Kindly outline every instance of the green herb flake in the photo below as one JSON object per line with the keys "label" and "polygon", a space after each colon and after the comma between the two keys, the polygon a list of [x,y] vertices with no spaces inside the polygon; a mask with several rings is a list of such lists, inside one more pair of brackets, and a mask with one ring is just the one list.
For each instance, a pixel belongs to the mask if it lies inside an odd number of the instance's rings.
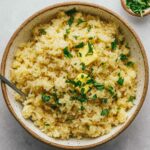
{"label": "green herb flake", "polygon": [[76,8],[72,8],[74,9],[71,9],[65,12],[68,16],[72,16],[73,15],[77,12]]}
{"label": "green herb flake", "polygon": [[120,54],[120,60],[124,61],[128,59],[126,55],[122,54]]}
{"label": "green herb flake", "polygon": [[90,32],[92,28],[91,24],[90,26],[89,24],[87,31]]}
{"label": "green herb flake", "polygon": [[72,25],[74,21],[74,17],[72,16],[71,16],[68,21],[67,23],[70,27]]}
{"label": "green herb flake", "polygon": [[67,82],[65,83],[69,83],[75,86],[76,87],[81,87],[81,83],[82,85],[81,81],[74,82],[76,81],[70,79],[65,81]]}
{"label": "green herb flake", "polygon": [[92,55],[93,53],[93,43],[92,45],[89,41],[88,43],[88,51],[87,55]]}
{"label": "green herb flake", "polygon": [[108,90],[111,95],[114,95],[115,91],[114,93],[114,89],[111,85],[110,87],[109,85]]}
{"label": "green herb flake", "polygon": [[124,79],[121,77],[120,76],[117,82],[118,84],[122,86],[124,82]]}
{"label": "green herb flake", "polygon": [[117,39],[115,39],[111,44],[111,46],[112,50],[116,50],[117,46]]}
{"label": "green herb flake", "polygon": [[92,79],[88,79],[90,80],[87,80],[86,84],[94,84],[94,80]]}
{"label": "green herb flake", "polygon": [[46,95],[47,94],[42,94],[42,96],[41,97],[43,102],[46,103],[50,101],[50,96]]}
{"label": "green herb flake", "polygon": [[86,69],[86,65],[83,63],[79,64],[81,65],[81,69],[84,71]]}
{"label": "green herb flake", "polygon": [[90,37],[87,39],[91,40],[95,38],[94,37]]}
{"label": "green herb flake", "polygon": [[129,60],[126,64],[126,66],[131,67],[135,66],[134,65],[134,62],[130,61]]}
{"label": "green herb flake", "polygon": [[73,36],[77,41],[78,37],[78,36],[75,35]]}
{"label": "green herb flake", "polygon": [[81,76],[82,80],[84,77],[83,73]]}
{"label": "green herb flake", "polygon": [[128,102],[132,102],[133,104],[133,101],[137,98],[135,96],[131,96],[128,98]]}
{"label": "green herb flake", "polygon": [[85,110],[85,107],[83,105],[80,107],[81,111]]}
{"label": "green herb flake", "polygon": [[69,34],[70,32],[70,28],[66,29],[66,34]]}
{"label": "green herb flake", "polygon": [[129,46],[129,43],[126,43],[125,47],[127,48],[131,48]]}
{"label": "green herb flake", "polygon": [[101,116],[108,116],[109,112],[109,109],[103,109],[101,112]]}
{"label": "green herb flake", "polygon": [[82,57],[82,53],[78,52],[80,53],[78,53],[79,57]]}
{"label": "green herb flake", "polygon": [[87,97],[85,96],[78,96],[77,99],[78,100],[82,103],[87,101]]}
{"label": "green herb flake", "polygon": [[77,87],[81,87],[82,83],[81,81],[77,81],[75,85]]}
{"label": "green herb flake", "polygon": [[102,104],[107,104],[108,100],[107,98],[102,98],[101,101]]}
{"label": "green herb flake", "polygon": [[77,22],[77,26],[86,21],[82,20],[84,19],[79,18]]}
{"label": "green herb flake", "polygon": [[67,37],[70,32],[70,28],[68,28],[67,30],[66,28],[66,33],[64,34],[64,38],[68,38]]}
{"label": "green herb flake", "polygon": [[51,125],[47,123],[43,124],[46,126],[50,126]]}
{"label": "green herb flake", "polygon": [[95,100],[97,99],[97,95],[95,93],[92,98]]}
{"label": "green herb flake", "polygon": [[96,89],[100,91],[104,90],[104,85],[96,82],[94,82],[94,87],[95,85]]}
{"label": "green herb flake", "polygon": [[71,53],[69,52],[68,47],[65,47],[63,51],[64,52],[64,56],[68,58],[72,58],[73,57]]}
{"label": "green herb flake", "polygon": [[41,35],[46,35],[46,33],[45,29],[39,29],[40,36]]}
{"label": "green herb flake", "polygon": [[84,43],[82,42],[80,43],[79,44],[74,47],[76,48],[83,48],[84,47]]}
{"label": "green herb flake", "polygon": [[57,106],[56,104],[52,104],[50,107],[54,110],[58,107]]}

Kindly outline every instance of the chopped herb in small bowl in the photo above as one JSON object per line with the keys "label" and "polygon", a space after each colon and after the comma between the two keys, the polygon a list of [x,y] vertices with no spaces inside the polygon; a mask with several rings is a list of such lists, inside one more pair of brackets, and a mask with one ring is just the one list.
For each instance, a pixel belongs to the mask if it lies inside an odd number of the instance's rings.
{"label": "chopped herb in small bowl", "polygon": [[143,16],[143,15],[145,11],[145,10],[150,8],[150,0],[126,0],[126,5],[131,11],[137,15]]}

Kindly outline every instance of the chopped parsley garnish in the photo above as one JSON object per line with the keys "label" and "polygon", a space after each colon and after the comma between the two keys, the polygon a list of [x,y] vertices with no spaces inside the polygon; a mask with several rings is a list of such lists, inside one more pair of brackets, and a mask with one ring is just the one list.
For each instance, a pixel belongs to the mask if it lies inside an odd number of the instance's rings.
{"label": "chopped parsley garnish", "polygon": [[61,102],[60,104],[58,96],[55,90],[55,93],[50,94],[53,96],[53,97],[56,104],[61,105]]}
{"label": "chopped parsley garnish", "polygon": [[101,116],[108,116],[109,112],[109,109],[103,109],[101,112]]}
{"label": "chopped parsley garnish", "polygon": [[123,85],[124,81],[125,80],[121,77],[120,76],[117,82],[119,85]]}
{"label": "chopped parsley garnish", "polygon": [[46,35],[46,33],[45,29],[39,29],[40,36],[41,35]]}
{"label": "chopped parsley garnish", "polygon": [[63,51],[64,52],[64,56],[68,58],[72,58],[73,57],[71,53],[69,52],[68,47],[65,47]]}
{"label": "chopped parsley garnish", "polygon": [[94,79],[90,78],[92,79],[87,80],[86,84],[94,84],[95,80],[94,82]]}
{"label": "chopped parsley garnish", "polygon": [[50,96],[46,95],[47,94],[42,94],[42,100],[45,104],[46,103],[50,101]]}
{"label": "chopped parsley garnish", "polygon": [[82,106],[80,108],[82,111],[86,109],[84,108],[86,107]]}
{"label": "chopped parsley garnish", "polygon": [[95,93],[92,98],[95,100],[96,98],[97,100],[97,95]]}
{"label": "chopped parsley garnish", "polygon": [[132,10],[135,14],[138,14],[142,16],[143,12],[144,14],[145,9],[150,8],[150,0],[126,0],[126,4],[128,8]]}
{"label": "chopped parsley garnish", "polygon": [[83,72],[86,68],[86,65],[83,63],[79,64],[81,65]]}
{"label": "chopped parsley garnish", "polygon": [[87,39],[91,40],[95,37],[90,37]]}
{"label": "chopped parsley garnish", "polygon": [[71,9],[65,12],[68,16],[72,16],[73,15],[77,12],[76,8],[72,8],[74,9]]}
{"label": "chopped parsley garnish", "polygon": [[108,90],[111,95],[114,95],[115,92],[113,87],[111,85],[110,87],[109,85]]}
{"label": "chopped parsley garnish", "polygon": [[84,78],[84,75],[82,73],[81,78]]}
{"label": "chopped parsley garnish", "polygon": [[80,97],[79,95],[78,99],[81,103],[87,101],[87,98],[85,97]]}
{"label": "chopped parsley garnish", "polygon": [[129,46],[129,43],[126,43],[125,47],[127,48],[131,48]]}
{"label": "chopped parsley garnish", "polygon": [[120,60],[124,61],[128,59],[128,57],[126,55],[122,54],[120,54]]}
{"label": "chopped parsley garnish", "polygon": [[117,82],[118,84],[122,86],[124,82],[124,79],[121,77],[120,76]]}
{"label": "chopped parsley garnish", "polygon": [[58,107],[57,106],[56,104],[52,104],[50,107],[54,110]]}
{"label": "chopped parsley garnish", "polygon": [[132,102],[133,104],[133,101],[137,98],[134,96],[130,96],[128,100],[128,102]]}
{"label": "chopped parsley garnish", "polygon": [[75,86],[76,87],[81,87],[81,83],[82,85],[81,81],[77,81],[77,82],[73,80],[69,79],[71,80],[66,80],[66,83],[69,83]]}
{"label": "chopped parsley garnish", "polygon": [[77,41],[78,37],[78,36],[75,35],[73,36]]}
{"label": "chopped parsley garnish", "polygon": [[76,96],[72,97],[72,98],[77,100],[81,102],[82,103],[87,101],[89,99],[86,97],[86,93],[85,95],[82,91],[82,93]]}
{"label": "chopped parsley garnish", "polygon": [[66,34],[69,34],[70,32],[70,28],[66,29]]}
{"label": "chopped parsley garnish", "polygon": [[72,16],[71,16],[68,21],[69,22],[67,22],[70,27],[72,25],[74,21],[74,17]]}
{"label": "chopped parsley garnish", "polygon": [[108,99],[106,98],[102,98],[101,101],[102,104],[106,104],[108,101]]}
{"label": "chopped parsley garnish", "polygon": [[128,61],[126,64],[126,66],[131,67],[135,66],[133,65],[135,64],[131,61]]}
{"label": "chopped parsley garnish", "polygon": [[88,51],[87,55],[92,55],[93,53],[93,43],[92,45],[89,41],[88,43]]}
{"label": "chopped parsley garnish", "polygon": [[93,26],[89,25],[87,31],[90,32],[92,27]]}
{"label": "chopped parsley garnish", "polygon": [[50,126],[51,125],[47,123],[43,124],[46,126]]}
{"label": "chopped parsley garnish", "polygon": [[66,38],[70,32],[70,28],[68,28],[67,30],[66,28],[66,33],[64,34],[64,38]]}
{"label": "chopped parsley garnish", "polygon": [[115,39],[111,44],[111,46],[112,50],[116,50],[117,46],[117,39]]}
{"label": "chopped parsley garnish", "polygon": [[104,90],[104,85],[96,82],[94,82],[94,87],[95,85],[96,89],[101,91]]}
{"label": "chopped parsley garnish", "polygon": [[74,47],[76,48],[80,48],[84,47],[84,43],[82,42],[80,43],[79,44]]}
{"label": "chopped parsley garnish", "polygon": [[81,88],[81,94],[83,95],[85,91],[85,88]]}
{"label": "chopped parsley garnish", "polygon": [[82,53],[79,52],[78,55],[79,53],[79,57],[82,57]]}
{"label": "chopped parsley garnish", "polygon": [[79,18],[77,24],[77,26],[86,21],[82,20],[84,19]]}

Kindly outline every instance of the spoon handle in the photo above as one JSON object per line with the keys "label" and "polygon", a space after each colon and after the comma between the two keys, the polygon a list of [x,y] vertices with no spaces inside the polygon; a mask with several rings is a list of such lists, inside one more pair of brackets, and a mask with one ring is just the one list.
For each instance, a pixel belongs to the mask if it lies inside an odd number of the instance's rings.
{"label": "spoon handle", "polygon": [[15,86],[16,85],[10,82],[10,81],[0,74],[0,79],[9,86],[15,91],[23,97],[26,98],[28,96],[24,93],[19,89]]}

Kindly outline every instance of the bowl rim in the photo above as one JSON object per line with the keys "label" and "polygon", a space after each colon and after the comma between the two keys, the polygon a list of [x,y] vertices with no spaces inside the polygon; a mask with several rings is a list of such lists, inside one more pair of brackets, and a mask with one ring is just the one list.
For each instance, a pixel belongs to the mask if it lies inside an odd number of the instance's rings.
{"label": "bowl rim", "polygon": [[145,78],[143,91],[142,96],[138,105],[134,113],[128,121],[125,126],[124,126],[119,130],[116,132],[111,136],[99,142],[93,144],[82,146],[67,146],[65,145],[52,142],[45,139],[40,136],[32,131],[32,129],[28,128],[28,126],[21,121],[13,109],[9,101],[9,99],[7,93],[6,86],[5,84],[1,82],[2,93],[6,104],[9,110],[14,117],[25,130],[33,136],[33,137],[46,144],[60,148],[67,149],[82,149],[95,147],[99,145],[101,145],[107,142],[112,140],[125,130],[130,125],[137,115],[141,108],[144,102],[146,95],[148,87],[149,77],[149,71],[148,62],[145,50],[140,39],[133,29],[130,27],[128,23],[117,14],[111,10],[100,5],[87,2],[78,2],[74,1],[76,2],[64,2],[55,4],[42,9],[36,12],[25,20],[17,29],[13,34],[10,39],[4,51],[2,59],[1,66],[0,70],[1,74],[5,76],[5,70],[7,57],[11,46],[14,40],[22,29],[31,21],[38,16],[45,12],[61,7],[78,5],[87,6],[91,7],[105,11],[111,15],[112,15],[124,24],[132,34],[136,40],[139,45],[143,58],[144,62]]}

